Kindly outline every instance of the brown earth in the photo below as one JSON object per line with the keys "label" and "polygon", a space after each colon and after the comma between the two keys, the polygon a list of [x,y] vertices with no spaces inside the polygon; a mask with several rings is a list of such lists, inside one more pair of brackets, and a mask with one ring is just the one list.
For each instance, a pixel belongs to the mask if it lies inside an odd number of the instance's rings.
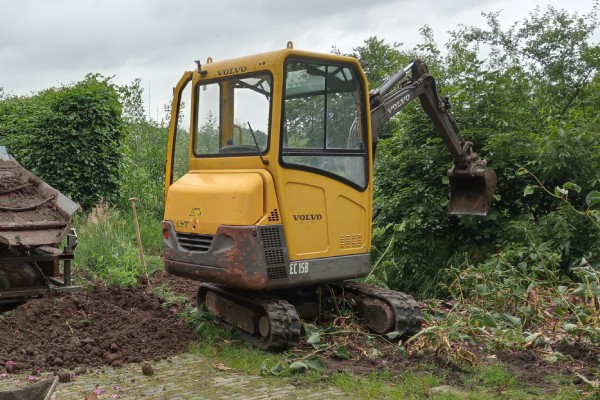
{"label": "brown earth", "polygon": [[163,301],[156,296],[147,292],[144,288],[107,287],[99,285],[92,289],[79,293],[51,293],[42,298],[31,300],[8,313],[0,321],[0,371],[3,366],[8,372],[23,371],[74,369],[104,365],[120,366],[124,363],[164,358],[186,350],[187,346],[195,337],[191,330],[186,328],[183,320],[177,316],[181,309],[176,303],[163,308]]}
{"label": "brown earth", "polygon": [[[131,288],[97,286],[81,293],[69,294],[52,293],[41,299],[32,300],[10,312],[0,315],[0,373],[72,370],[81,373],[87,368],[103,365],[119,366],[126,363],[154,360],[185,351],[189,343],[197,338],[177,314],[185,307],[181,302],[166,302],[150,292],[166,288],[175,295],[193,302],[198,283],[168,275],[162,272],[154,276],[147,285]],[[443,371],[450,385],[461,386],[460,377],[464,367],[431,350],[415,351],[408,354],[403,346],[382,337],[374,338],[349,321],[329,321],[327,326],[338,324],[338,328],[356,332],[333,338],[324,334],[323,341],[334,345],[318,353],[329,372],[345,371],[362,377],[376,371],[387,371],[394,374],[402,374],[408,371]],[[551,363],[546,362],[538,352],[504,350],[491,356],[473,347],[468,350],[484,363],[502,362],[528,385],[551,389],[556,386],[549,377],[559,374],[568,376],[575,384],[583,383],[581,376],[593,379],[593,369],[597,368],[599,348],[580,345],[564,345],[559,351],[569,358]],[[301,357],[307,356],[315,349],[303,339],[291,351]],[[341,345],[347,350],[348,360],[335,355],[335,349]],[[231,344],[220,343],[216,346],[226,346]]]}

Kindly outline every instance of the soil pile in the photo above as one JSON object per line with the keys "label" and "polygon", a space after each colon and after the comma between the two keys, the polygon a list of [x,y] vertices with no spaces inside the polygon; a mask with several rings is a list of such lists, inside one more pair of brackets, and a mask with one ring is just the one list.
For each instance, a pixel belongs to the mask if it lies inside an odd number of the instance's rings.
{"label": "soil pile", "polygon": [[120,366],[124,363],[164,358],[176,353],[184,351],[195,336],[178,315],[182,308],[176,304],[169,304],[166,308],[161,299],[146,291],[146,287],[112,287],[98,286],[94,289],[78,293],[51,293],[42,298],[31,300],[9,313],[4,313],[0,323],[0,373],[3,367],[9,372],[35,370],[52,371],[104,365]]}

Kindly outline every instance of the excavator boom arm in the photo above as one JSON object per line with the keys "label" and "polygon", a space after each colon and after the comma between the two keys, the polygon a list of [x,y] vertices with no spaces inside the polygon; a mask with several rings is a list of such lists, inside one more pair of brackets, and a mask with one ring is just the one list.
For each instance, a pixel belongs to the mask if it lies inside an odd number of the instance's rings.
{"label": "excavator boom arm", "polygon": [[[378,128],[398,113],[407,105],[418,97],[423,109],[433,123],[438,133],[452,157],[454,165],[448,172],[451,186],[451,195],[450,214],[484,215],[488,212],[496,185],[496,177],[494,171],[486,168],[487,162],[474,153],[472,142],[465,141],[459,133],[460,129],[450,111],[450,103],[448,98],[442,98],[438,93],[435,79],[428,73],[427,66],[420,61],[416,60],[404,68],[400,70],[380,87],[370,92],[371,117],[371,127],[373,138],[373,154],[378,141]],[[411,79],[401,82],[406,76],[411,70]]]}

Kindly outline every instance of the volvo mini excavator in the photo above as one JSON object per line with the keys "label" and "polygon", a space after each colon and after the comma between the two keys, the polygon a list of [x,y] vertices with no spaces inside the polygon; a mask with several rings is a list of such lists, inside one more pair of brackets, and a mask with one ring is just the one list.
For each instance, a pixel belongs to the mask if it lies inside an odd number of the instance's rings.
{"label": "volvo mini excavator", "polygon": [[323,293],[333,293],[351,301],[366,326],[380,334],[396,331],[404,337],[419,332],[423,317],[416,301],[406,294],[353,281],[369,274],[372,218],[373,163],[379,127],[417,97],[445,143],[454,163],[448,173],[450,184],[450,214],[486,215],[496,186],[496,175],[473,151],[473,145],[460,136],[458,126],[449,111],[449,101],[439,96],[435,82],[424,63],[415,60],[378,88],[370,91],[361,63],[352,57],[295,50],[290,42],[283,50],[217,62],[210,59],[183,75],[174,90],[166,166],[166,199],[163,226],[165,268],[169,273],[201,281],[196,301],[225,324],[234,325],[245,339],[265,350],[282,350],[300,340],[301,320],[318,315]]}

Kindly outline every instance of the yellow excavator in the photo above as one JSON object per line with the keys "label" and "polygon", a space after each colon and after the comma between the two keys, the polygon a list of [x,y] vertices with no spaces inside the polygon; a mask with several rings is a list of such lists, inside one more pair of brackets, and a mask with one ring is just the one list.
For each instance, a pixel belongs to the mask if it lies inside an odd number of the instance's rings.
{"label": "yellow excavator", "polygon": [[223,61],[196,62],[196,70],[185,72],[174,90],[166,164],[165,201],[163,228],[165,269],[172,274],[201,281],[196,301],[226,324],[235,325],[244,338],[262,349],[281,350],[299,341],[302,320],[316,316],[324,305],[322,295],[331,293],[350,299],[366,326],[378,333],[397,332],[405,337],[419,331],[423,317],[415,299],[406,294],[356,282],[369,273],[372,219],[373,164],[379,127],[417,97],[445,143],[455,165],[448,171],[450,186],[450,214],[486,215],[496,186],[496,175],[473,151],[473,145],[460,136],[458,126],[449,111],[449,101],[439,96],[435,82],[424,63],[417,60],[388,79],[381,87],[369,91],[366,77],[359,61],[352,57],[295,50],[291,44],[281,50]]}

